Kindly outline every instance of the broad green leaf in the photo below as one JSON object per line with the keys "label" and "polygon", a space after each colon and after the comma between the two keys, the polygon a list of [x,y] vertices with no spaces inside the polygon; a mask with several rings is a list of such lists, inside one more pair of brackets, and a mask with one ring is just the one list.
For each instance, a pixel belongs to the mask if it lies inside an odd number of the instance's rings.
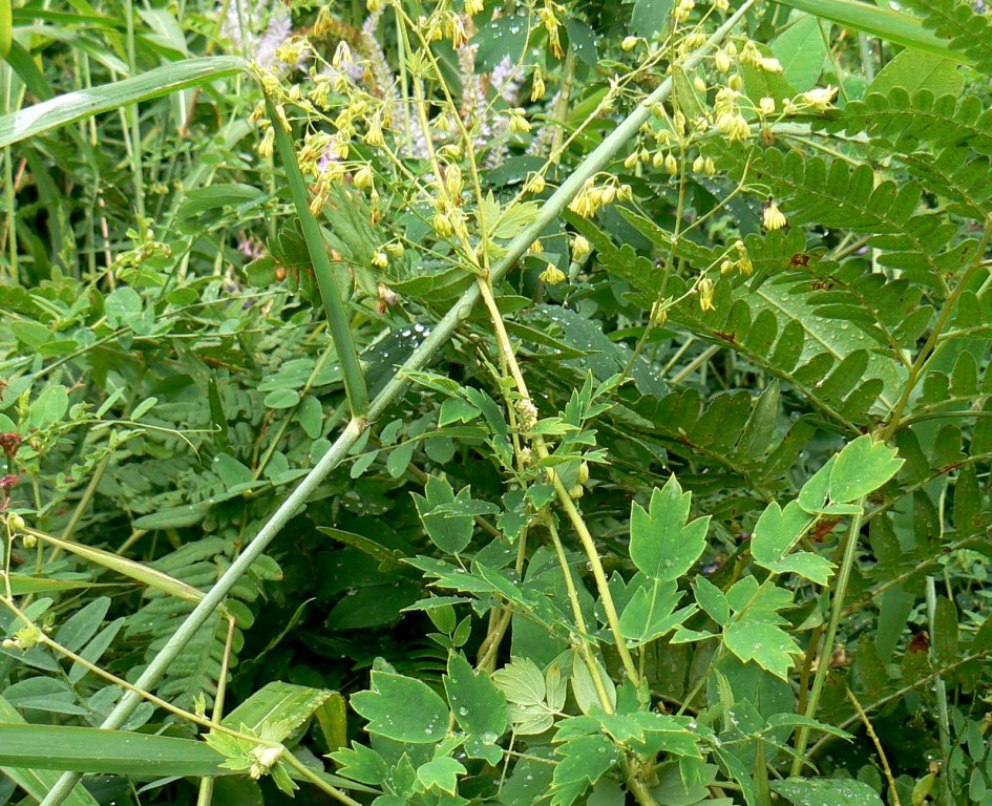
{"label": "broad green leaf", "polygon": [[201,741],[122,731],[68,726],[0,724],[0,765],[4,766],[126,775],[149,779],[167,776],[200,777],[230,774],[230,770],[220,767],[223,757]]}
{"label": "broad green leaf", "polygon": [[[584,659],[578,651],[574,651],[571,680],[572,691],[579,709],[586,714],[590,713],[594,709],[598,711],[605,710],[604,706],[600,698],[590,670]],[[599,659],[594,656],[593,661],[596,666],[598,676],[603,685],[611,709],[616,709],[616,689],[605,667]]]}
{"label": "broad green leaf", "polygon": [[427,790],[439,789],[453,796],[456,794],[458,777],[467,773],[466,768],[457,760],[449,756],[440,756],[420,766],[417,770],[417,778]]}
{"label": "broad green leaf", "polygon": [[334,692],[280,681],[272,681],[254,693],[224,718],[223,724],[236,730],[245,725],[259,735],[271,741],[281,742],[313,715]]}
{"label": "broad green leaf", "polygon": [[727,626],[723,639],[726,647],[743,662],[753,661],[770,673],[783,680],[788,680],[788,674],[793,662],[794,657],[802,654],[799,646],[784,630],[772,623],[758,618],[746,617]]}
{"label": "broad green leaf", "polygon": [[802,509],[798,502],[790,502],[783,511],[776,502],[772,502],[761,515],[755,527],[750,545],[752,556],[757,564],[776,573],[795,573],[824,586],[832,572],[833,565],[830,561],[811,552],[790,553],[794,545],[814,522],[814,518]]}
{"label": "broad green leaf", "polygon": [[848,779],[808,778],[789,778],[784,780],[771,782],[771,789],[790,803],[799,805],[813,803],[819,806],[882,806],[883,802],[878,793],[868,784],[861,781]]}
{"label": "broad green leaf", "polygon": [[253,475],[251,470],[231,455],[226,453],[221,453],[214,457],[213,467],[224,484],[228,487],[232,487],[253,481]]}
{"label": "broad green leaf", "polygon": [[432,542],[443,551],[450,554],[457,554],[466,548],[471,540],[475,525],[473,515],[457,514],[441,508],[459,501],[465,503],[471,502],[470,488],[466,487],[456,496],[447,480],[436,476],[430,476],[425,486],[426,497],[413,493],[414,501],[426,531]]}
{"label": "broad green leaf", "polygon": [[448,671],[443,680],[450,708],[459,726],[467,733],[483,739],[492,744],[503,734],[507,725],[506,699],[487,674],[483,671],[475,672],[463,655],[453,654],[448,660]]}
{"label": "broad green leaf", "polygon": [[297,413],[297,417],[300,424],[309,439],[317,439],[321,434],[323,423],[323,410],[319,399],[313,395],[309,395],[303,399]]}
{"label": "broad green leaf", "polygon": [[74,652],[78,652],[98,631],[109,609],[111,602],[110,597],[99,597],[86,604],[70,616],[59,628],[54,636],[54,640],[62,646]]}
{"label": "broad green leaf", "polygon": [[534,662],[528,658],[516,658],[508,664],[494,673],[493,678],[509,702],[522,705],[544,704],[546,695],[546,684],[544,675]]}
{"label": "broad green leaf", "polygon": [[472,404],[467,401],[460,398],[449,398],[442,403],[438,418],[438,427],[440,428],[455,422],[460,422],[467,423],[479,416],[480,410]]}
{"label": "broad green leaf", "polygon": [[630,555],[635,565],[647,575],[659,580],[676,580],[688,572],[702,554],[706,543],[706,535],[710,518],[706,516],[687,522],[691,503],[691,493],[685,493],[673,475],[663,488],[654,490],[647,511],[635,502],[632,506],[630,525]]}
{"label": "broad green leaf", "polygon": [[286,409],[294,407],[300,402],[301,398],[300,394],[294,389],[277,389],[268,393],[263,400],[264,405],[269,408],[276,409]]}
{"label": "broad green leaf", "polygon": [[329,755],[340,766],[339,773],[343,776],[362,783],[380,785],[387,777],[389,770],[389,766],[379,753],[367,746],[353,741],[351,748],[343,748]]}
{"label": "broad green leaf", "polygon": [[162,96],[184,88],[201,85],[246,71],[247,65],[243,59],[231,56],[215,56],[185,60],[168,64],[131,78],[86,90],[61,95],[0,118],[0,149],[7,146],[97,114]]}
{"label": "broad green leaf", "polygon": [[630,32],[637,36],[649,37],[665,28],[674,3],[673,0],[635,0],[631,13]]}
{"label": "broad green leaf", "polygon": [[69,404],[68,392],[64,386],[57,384],[47,386],[31,405],[30,424],[39,429],[44,428],[57,422],[63,418],[68,410]]}
{"label": "broad green leaf", "polygon": [[148,530],[163,529],[177,529],[195,525],[204,520],[208,513],[210,506],[209,502],[165,508],[137,518],[134,523],[136,528]]}
{"label": "broad green leaf", "polygon": [[619,761],[619,752],[615,746],[605,735],[594,735],[573,739],[557,747],[556,752],[562,759],[555,768],[553,776],[552,803],[556,806],[567,806],[577,800],[589,786],[597,781]]}
{"label": "broad green leaf", "polygon": [[[122,616],[109,623],[78,653],[82,659],[92,665],[97,665],[104,654],[113,642],[125,622],[125,618]],[[89,673],[89,669],[81,663],[75,661],[69,669],[68,678],[71,684],[77,684]]]}
{"label": "broad green leaf", "polygon": [[767,567],[778,574],[793,573],[822,586],[826,586],[835,568],[835,564],[826,558],[811,552],[802,551],[790,554]]}
{"label": "broad green leaf", "polygon": [[772,51],[782,65],[784,77],[797,92],[805,92],[815,87],[828,53],[820,22],[816,17],[800,14],[794,22],[790,20],[790,24],[772,43]]}
{"label": "broad green leaf", "polygon": [[898,471],[904,463],[895,449],[878,442],[873,442],[870,435],[864,435],[845,446],[837,457],[831,472],[829,482],[829,496],[832,501],[841,502],[849,502],[854,501],[875,491],[891,479]]}
{"label": "broad green leaf", "polygon": [[967,56],[950,48],[946,42],[924,28],[921,22],[911,15],[856,0],[775,0],[780,4],[835,22],[843,26],[877,36],[899,45],[916,48],[963,63],[971,63]]}
{"label": "broad green leaf", "polygon": [[701,608],[718,624],[722,626],[728,622],[730,617],[729,604],[723,592],[704,576],[698,575],[693,580],[693,587],[695,599]]}
{"label": "broad green leaf", "polygon": [[784,557],[805,531],[813,522],[813,517],[802,509],[797,502],[790,502],[783,510],[776,502],[772,502],[763,512],[755,526],[750,544],[751,553],[756,562],[766,568]]}
{"label": "broad green leaf", "polygon": [[443,739],[448,727],[448,709],[444,702],[433,690],[420,680],[388,672],[372,671],[371,676],[371,689],[354,694],[351,699],[352,706],[357,713],[369,721],[367,728],[369,732],[402,742],[414,744],[433,744]]}
{"label": "broad green leaf", "polygon": [[696,612],[694,606],[683,608],[676,612],[675,608],[682,597],[674,580],[655,580],[646,580],[637,589],[622,613],[620,621],[621,632],[632,646],[640,646],[665,634],[678,626]]}
{"label": "broad green leaf", "polygon": [[928,90],[936,97],[960,92],[965,79],[958,69],[958,61],[910,48],[907,48],[895,56],[878,74],[868,87],[865,94],[876,92],[886,95],[899,86],[911,97],[921,90]]}
{"label": "broad green leaf", "polygon": [[208,187],[194,189],[186,192],[184,202],[180,205],[176,215],[177,220],[181,223],[192,217],[224,207],[232,207],[241,208],[258,205],[268,197],[267,192],[250,185],[234,183],[230,184],[216,184]]}
{"label": "broad green leaf", "polygon": [[[2,771],[35,800],[41,801],[54,786],[60,776],[60,772],[44,769],[35,769],[24,767],[3,766]],[[69,795],[62,803],[66,806],[98,806],[98,801],[79,783],[72,790]],[[0,696],[0,724],[24,724],[24,720],[20,713]]]}

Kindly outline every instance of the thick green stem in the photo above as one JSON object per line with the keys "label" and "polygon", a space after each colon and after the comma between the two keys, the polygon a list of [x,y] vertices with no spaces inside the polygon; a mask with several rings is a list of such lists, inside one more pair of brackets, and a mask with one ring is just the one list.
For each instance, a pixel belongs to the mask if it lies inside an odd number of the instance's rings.
{"label": "thick green stem", "polygon": [[309,207],[310,201],[305,182],[299,167],[293,144],[272,99],[266,96],[267,113],[275,132],[275,140],[314,270],[321,296],[328,318],[329,328],[337,350],[352,417],[362,417],[368,409],[368,394],[348,320],[347,312],[335,278],[325,242],[319,226]]}

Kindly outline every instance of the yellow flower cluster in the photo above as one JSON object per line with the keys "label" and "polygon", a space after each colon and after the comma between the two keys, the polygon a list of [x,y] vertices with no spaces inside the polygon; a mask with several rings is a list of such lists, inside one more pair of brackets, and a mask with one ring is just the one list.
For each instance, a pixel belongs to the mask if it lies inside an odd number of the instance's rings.
{"label": "yellow flower cluster", "polygon": [[627,201],[633,199],[632,188],[626,184],[620,184],[614,179],[601,186],[597,186],[594,179],[590,178],[569,205],[569,209],[581,217],[588,218],[594,217],[602,207],[611,204],[616,200]]}

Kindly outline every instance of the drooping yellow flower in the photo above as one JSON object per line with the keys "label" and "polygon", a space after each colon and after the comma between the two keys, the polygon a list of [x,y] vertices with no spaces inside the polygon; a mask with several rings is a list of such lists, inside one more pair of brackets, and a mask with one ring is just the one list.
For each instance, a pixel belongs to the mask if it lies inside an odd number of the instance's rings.
{"label": "drooping yellow flower", "polygon": [[562,271],[552,264],[550,262],[540,276],[540,280],[549,285],[558,285],[566,279],[566,275]]}
{"label": "drooping yellow flower", "polygon": [[714,298],[714,285],[711,279],[705,277],[699,281],[698,289],[700,309],[703,313],[716,310],[713,300]]}
{"label": "drooping yellow flower", "polygon": [[786,226],[787,220],[774,201],[771,201],[763,212],[763,223],[766,230],[771,231],[779,230]]}

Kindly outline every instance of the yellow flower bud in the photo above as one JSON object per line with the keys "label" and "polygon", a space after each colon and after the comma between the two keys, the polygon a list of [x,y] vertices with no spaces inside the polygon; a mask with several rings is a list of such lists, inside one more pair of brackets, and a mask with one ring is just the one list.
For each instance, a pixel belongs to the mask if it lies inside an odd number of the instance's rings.
{"label": "yellow flower bud", "polygon": [[538,194],[543,192],[546,187],[546,182],[544,176],[539,173],[533,173],[529,175],[523,189],[527,192]]}
{"label": "yellow flower bud", "polygon": [[443,213],[437,213],[432,220],[432,227],[439,236],[445,238],[451,235],[454,231],[451,221],[448,216]]}
{"label": "yellow flower bud", "polygon": [[774,114],[775,110],[775,102],[774,98],[765,96],[760,99],[759,106],[760,111],[766,116]]}
{"label": "yellow flower bud", "polygon": [[576,234],[572,240],[571,252],[572,260],[578,262],[591,253],[591,247],[588,241],[584,236]]}
{"label": "yellow flower bud", "polygon": [[455,164],[449,164],[444,171],[444,185],[447,192],[454,200],[460,197],[463,187],[463,178],[462,171],[459,165]]}
{"label": "yellow flower bud", "polygon": [[566,279],[566,275],[550,262],[540,276],[540,280],[549,285],[558,285]]}
{"label": "yellow flower bud", "polygon": [[698,288],[700,309],[703,313],[716,310],[715,306],[713,302],[714,296],[714,286],[712,280],[704,277],[699,283]]}
{"label": "yellow flower bud", "polygon": [[578,471],[577,478],[578,484],[583,485],[588,481],[590,473],[589,470],[589,466],[587,462],[583,461],[580,464]]}
{"label": "yellow flower bud", "polygon": [[784,228],[787,222],[785,217],[774,202],[772,200],[763,211],[763,223],[767,231],[775,231]]}
{"label": "yellow flower bud", "polygon": [[270,126],[264,134],[256,149],[259,156],[263,158],[267,158],[272,156],[274,149],[274,138],[275,136],[274,129]]}
{"label": "yellow flower bud", "polygon": [[531,127],[524,114],[524,110],[519,108],[509,110],[509,130],[513,133],[525,133],[529,132]]}
{"label": "yellow flower bud", "polygon": [[388,266],[388,255],[383,251],[380,250],[375,252],[371,260],[372,266],[378,269],[386,269]]}
{"label": "yellow flower bud", "polygon": [[374,183],[374,175],[371,169],[367,165],[363,165],[353,176],[353,183],[356,188],[360,190],[365,190],[371,188]]}
{"label": "yellow flower bud", "polygon": [[640,40],[637,36],[627,36],[622,40],[621,45],[621,49],[626,52],[628,52],[635,48]]}
{"label": "yellow flower bud", "polygon": [[674,175],[678,172],[678,162],[673,154],[669,153],[665,158],[664,164],[667,172]]}
{"label": "yellow flower bud", "polygon": [[537,102],[544,96],[546,89],[542,71],[538,68],[533,75],[532,84],[532,88],[530,98],[532,102]]}

